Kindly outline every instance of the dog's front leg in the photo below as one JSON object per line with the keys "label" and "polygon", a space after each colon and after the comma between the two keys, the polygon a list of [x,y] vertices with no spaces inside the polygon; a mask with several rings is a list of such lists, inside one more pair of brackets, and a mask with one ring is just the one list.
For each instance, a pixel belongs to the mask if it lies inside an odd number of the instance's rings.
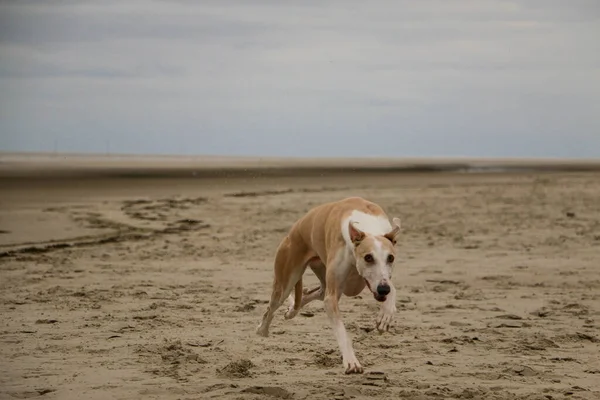
{"label": "dog's front leg", "polygon": [[391,282],[390,285],[390,292],[387,296],[385,301],[381,305],[380,311],[376,321],[377,328],[380,333],[388,331],[393,319],[394,315],[396,311],[396,290]]}
{"label": "dog's front leg", "polygon": [[328,271],[326,292],[324,300],[324,307],[330,321],[342,355],[344,368],[346,374],[357,373],[363,373],[363,368],[357,359],[355,355],[351,340],[346,330],[342,320],[339,308],[339,300],[341,296],[343,279],[340,280],[340,270],[336,271],[332,267],[332,271]]}

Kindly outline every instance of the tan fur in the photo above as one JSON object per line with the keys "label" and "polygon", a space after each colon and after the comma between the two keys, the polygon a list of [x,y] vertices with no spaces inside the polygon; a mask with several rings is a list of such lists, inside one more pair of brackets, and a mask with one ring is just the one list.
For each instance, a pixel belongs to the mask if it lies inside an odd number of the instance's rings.
{"label": "tan fur", "polygon": [[[366,286],[368,279],[360,273],[357,264],[361,264],[361,270],[366,271],[370,267],[363,259],[365,255],[376,250],[381,254],[395,255],[394,245],[399,231],[399,220],[394,219],[396,227],[382,234],[376,235],[361,231],[351,220],[345,228],[344,221],[359,212],[367,214],[367,218],[375,217],[374,222],[388,224],[387,217],[382,208],[376,204],[358,197],[354,197],[324,204],[314,208],[293,224],[290,230],[280,243],[275,257],[273,289],[270,303],[257,330],[258,335],[268,336],[269,327],[275,312],[289,296],[291,304],[285,315],[286,319],[293,318],[304,305],[314,300],[322,300],[338,341],[347,373],[360,373],[364,370],[357,359],[341,319],[338,303],[342,293],[348,296],[358,295]],[[384,276],[382,282],[388,284],[391,290],[382,303],[380,313],[377,319],[377,326],[380,331],[388,331],[395,309],[395,288]],[[310,289],[302,289],[302,275],[309,266],[320,280],[320,286]],[[384,265],[388,260],[376,260],[381,271],[391,270],[393,262]],[[347,233],[349,241],[344,238],[344,228]],[[296,290],[294,296],[290,296],[292,289]],[[368,287],[375,294],[375,288]]]}

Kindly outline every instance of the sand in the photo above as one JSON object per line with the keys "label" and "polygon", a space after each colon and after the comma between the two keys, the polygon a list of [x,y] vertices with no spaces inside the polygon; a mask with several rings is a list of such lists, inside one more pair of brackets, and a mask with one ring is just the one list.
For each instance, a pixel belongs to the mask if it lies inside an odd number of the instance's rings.
{"label": "sand", "polygon": [[[394,398],[525,399],[600,399],[600,173],[590,170],[533,169],[499,173],[462,173],[456,169],[426,168],[427,174],[408,169],[365,170],[331,169],[331,165],[309,171],[278,160],[279,171],[241,163],[226,174],[203,174],[209,164],[213,172],[226,168],[224,161],[200,165],[188,160],[185,173],[172,174],[173,161],[156,159],[143,165],[121,159],[118,166],[95,158],[93,172],[82,173],[81,161],[61,157],[60,168],[47,159],[0,157],[0,398],[87,399],[339,399]],[[354,298],[342,298],[341,311],[359,359],[366,368],[365,375],[344,375],[336,342],[320,301],[312,303],[294,320],[283,320],[284,307],[277,312],[268,339],[254,334],[270,295],[274,251],[292,222],[319,203],[359,195],[379,203],[390,215],[402,218],[404,228],[394,280],[398,291],[396,323],[387,335],[374,330],[378,305],[366,291]],[[308,271],[305,285],[316,285],[317,279]]]}

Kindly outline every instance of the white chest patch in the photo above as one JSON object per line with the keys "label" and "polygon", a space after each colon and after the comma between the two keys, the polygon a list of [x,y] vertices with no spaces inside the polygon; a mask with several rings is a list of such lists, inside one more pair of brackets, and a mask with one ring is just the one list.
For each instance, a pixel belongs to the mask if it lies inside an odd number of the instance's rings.
{"label": "white chest patch", "polygon": [[354,210],[349,217],[345,218],[342,222],[341,228],[343,237],[348,245],[351,245],[348,227],[350,222],[353,222],[357,228],[366,233],[373,235],[383,235],[391,231],[392,227],[388,219],[384,216],[377,216]]}

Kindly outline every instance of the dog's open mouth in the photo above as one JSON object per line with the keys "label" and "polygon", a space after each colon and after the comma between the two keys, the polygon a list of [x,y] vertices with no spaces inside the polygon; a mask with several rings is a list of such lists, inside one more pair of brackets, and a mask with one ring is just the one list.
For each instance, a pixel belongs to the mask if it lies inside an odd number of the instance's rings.
{"label": "dog's open mouth", "polygon": [[373,293],[375,299],[379,302],[383,302],[385,301],[387,296],[383,296],[375,293]]}
{"label": "dog's open mouth", "polygon": [[383,302],[386,300],[387,296],[385,295],[380,295],[372,290],[368,281],[365,279],[366,284],[369,289],[372,293],[377,302]]}

